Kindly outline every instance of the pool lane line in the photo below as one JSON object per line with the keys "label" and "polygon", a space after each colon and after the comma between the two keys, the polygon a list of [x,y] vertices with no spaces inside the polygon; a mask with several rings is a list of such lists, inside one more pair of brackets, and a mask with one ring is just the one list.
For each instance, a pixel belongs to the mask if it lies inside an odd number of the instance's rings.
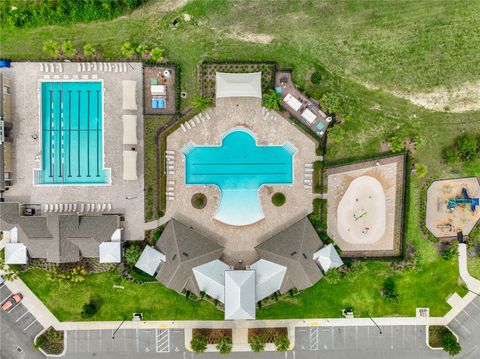
{"label": "pool lane line", "polygon": [[96,142],[97,145],[96,150],[97,148],[96,155],[97,159],[96,163],[97,171],[97,177],[100,177],[99,170],[99,128],[99,123],[98,119],[99,117],[99,92],[97,89],[96,93],[97,95],[97,107],[96,105],[97,113],[96,121],[97,123]]}
{"label": "pool lane line", "polygon": [[69,95],[69,100],[68,119],[68,135],[69,139],[68,144],[68,173],[69,171],[68,177],[72,177],[71,172],[71,98],[72,90],[70,90],[68,91]]}
{"label": "pool lane line", "polygon": [[89,142],[90,136],[90,90],[87,90],[87,104],[88,102],[87,109],[87,177],[91,177],[90,174],[90,140]]}
{"label": "pool lane line", "polygon": [[53,85],[52,83],[52,87],[50,91],[49,90],[50,96],[50,105],[49,107],[50,115],[48,120],[50,124],[49,135],[49,147],[50,151],[49,155],[50,159],[50,173],[49,177],[51,177],[53,182],[54,182],[53,175],[54,167],[53,169],[54,163],[54,156],[52,152],[53,146],[52,138],[52,134],[53,128],[52,130],[53,118]]}
{"label": "pool lane line", "polygon": [[[63,181],[62,170],[62,164],[63,160],[62,156],[63,148],[63,103],[63,92],[61,88],[59,91],[58,89],[59,96],[58,100],[59,100],[58,108],[59,114],[59,132],[58,130],[59,138],[59,148],[58,153],[59,173],[58,177]],[[62,84],[59,85],[62,86]]]}
{"label": "pool lane line", "polygon": [[77,177],[81,177],[80,172],[81,159],[80,158],[80,133],[81,135],[80,126],[80,116],[81,110],[80,112],[81,106],[81,91],[79,90],[77,90],[78,94],[78,110],[77,114],[78,114],[77,118],[78,122],[78,132],[77,151],[77,159],[78,157],[77,172],[78,173]]}

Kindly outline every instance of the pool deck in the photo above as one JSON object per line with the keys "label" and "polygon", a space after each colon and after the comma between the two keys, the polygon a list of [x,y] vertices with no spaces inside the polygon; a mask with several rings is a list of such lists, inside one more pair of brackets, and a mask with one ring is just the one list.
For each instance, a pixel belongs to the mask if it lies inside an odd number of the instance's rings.
{"label": "pool deck", "polygon": [[[225,98],[216,100],[216,106],[207,111],[211,119],[199,123],[184,132],[181,127],[167,138],[167,149],[174,152],[174,175],[168,175],[167,181],[174,181],[175,200],[167,200],[167,209],[166,214],[192,226],[225,247],[223,260],[232,265],[237,264],[241,258],[247,266],[258,259],[254,247],[305,216],[313,210],[312,205],[313,196],[311,188],[304,188],[305,164],[314,162],[317,158],[315,152],[316,142],[274,111],[265,120],[262,110],[260,98]],[[189,143],[199,145],[219,146],[225,134],[234,129],[245,129],[256,135],[258,146],[273,145],[282,145],[288,140],[297,150],[294,156],[293,185],[265,185],[260,188],[259,195],[265,218],[256,223],[245,226],[233,226],[224,224],[214,219],[220,196],[220,190],[214,185],[185,185],[185,158],[181,150]],[[202,191],[207,197],[207,206],[200,210],[193,208],[191,201],[192,194]],[[287,203],[281,207],[275,207],[271,202],[271,195],[278,191],[284,192]]]}
{"label": "pool deck", "polygon": [[[143,143],[143,110],[142,105],[143,85],[142,67],[141,63],[129,63],[127,72],[78,72],[77,63],[62,63],[63,71],[52,73],[40,72],[40,63],[20,63],[14,62],[12,68],[1,70],[12,79],[12,100],[14,148],[13,159],[15,175],[13,185],[4,195],[7,202],[18,201],[31,204],[58,203],[111,203],[113,208],[112,213],[119,213],[125,217],[123,238],[127,240],[142,240],[144,236],[144,182]],[[111,185],[103,185],[33,186],[33,169],[41,167],[40,119],[39,94],[39,81],[65,80],[102,80],[104,88],[103,98],[104,104],[104,167],[111,168]],[[131,146],[123,146],[123,135],[122,114],[126,113],[122,108],[122,80],[137,80],[136,94],[138,111],[128,113],[137,115],[137,131],[138,143],[135,147],[138,154],[137,165],[138,180],[134,181],[123,181],[123,150],[129,150]]]}

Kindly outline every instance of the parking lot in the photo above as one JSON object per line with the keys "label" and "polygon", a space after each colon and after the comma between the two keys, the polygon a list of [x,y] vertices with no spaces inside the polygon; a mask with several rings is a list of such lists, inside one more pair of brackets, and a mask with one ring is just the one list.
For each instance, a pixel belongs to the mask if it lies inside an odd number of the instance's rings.
{"label": "parking lot", "polygon": [[[26,335],[29,340],[33,343],[34,337],[44,329],[27,309],[21,303],[6,312],[2,312],[2,321],[5,320],[16,332],[20,332]],[[3,304],[4,302],[12,293],[4,284],[0,289],[0,304]]]}
{"label": "parking lot", "polygon": [[480,331],[480,296],[478,296],[451,321],[448,326],[453,332],[459,336],[462,347],[471,347],[472,352],[476,355],[480,355],[480,343],[478,340],[478,334]]}
{"label": "parking lot", "polygon": [[124,329],[120,328],[118,331],[112,330],[79,330],[67,332],[67,354],[102,353],[167,353],[171,351],[171,329]]}
{"label": "parking lot", "polygon": [[302,350],[319,351],[353,351],[365,349],[384,351],[402,349],[422,346],[425,347],[425,326],[382,326],[380,335],[380,329],[374,326],[345,326],[341,327],[319,327],[301,328],[297,329],[297,347]]}

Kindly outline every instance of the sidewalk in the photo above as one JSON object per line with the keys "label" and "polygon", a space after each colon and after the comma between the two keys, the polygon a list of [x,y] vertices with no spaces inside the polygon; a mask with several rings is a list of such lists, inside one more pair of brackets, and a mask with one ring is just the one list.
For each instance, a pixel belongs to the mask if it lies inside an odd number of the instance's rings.
{"label": "sidewalk", "polygon": [[166,223],[171,219],[170,216],[166,215],[164,215],[164,216],[156,220],[151,221],[149,222],[145,222],[144,228],[146,230],[144,231],[153,230],[161,226]]}

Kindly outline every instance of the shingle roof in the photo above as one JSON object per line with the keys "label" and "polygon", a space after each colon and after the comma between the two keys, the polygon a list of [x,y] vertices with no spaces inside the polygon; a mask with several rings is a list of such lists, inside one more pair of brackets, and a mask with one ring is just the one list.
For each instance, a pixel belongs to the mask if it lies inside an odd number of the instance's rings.
{"label": "shingle roof", "polygon": [[119,226],[119,215],[81,216],[75,214],[60,214],[50,213],[46,216],[21,216],[19,203],[5,203],[0,203],[0,229],[8,230],[16,226],[18,230],[18,241],[24,244],[27,248],[28,253],[31,258],[45,258],[48,262],[63,263],[76,262],[82,257],[99,257],[99,244],[110,240],[112,235]]}
{"label": "shingle roof", "polygon": [[156,278],[166,286],[178,292],[182,292],[185,287],[198,293],[198,288],[193,273],[192,268],[219,258],[223,252],[223,248],[215,242],[193,229],[181,223],[173,218],[167,225],[160,238],[156,244],[156,248],[166,255],[166,262],[160,265]]}
{"label": "shingle roof", "polygon": [[284,281],[280,290],[282,293],[294,288],[302,290],[313,285],[323,277],[321,270],[312,257],[313,253],[323,246],[323,242],[319,238],[315,230],[307,217],[305,217],[256,247],[256,249],[260,257],[287,267],[287,272]]}

